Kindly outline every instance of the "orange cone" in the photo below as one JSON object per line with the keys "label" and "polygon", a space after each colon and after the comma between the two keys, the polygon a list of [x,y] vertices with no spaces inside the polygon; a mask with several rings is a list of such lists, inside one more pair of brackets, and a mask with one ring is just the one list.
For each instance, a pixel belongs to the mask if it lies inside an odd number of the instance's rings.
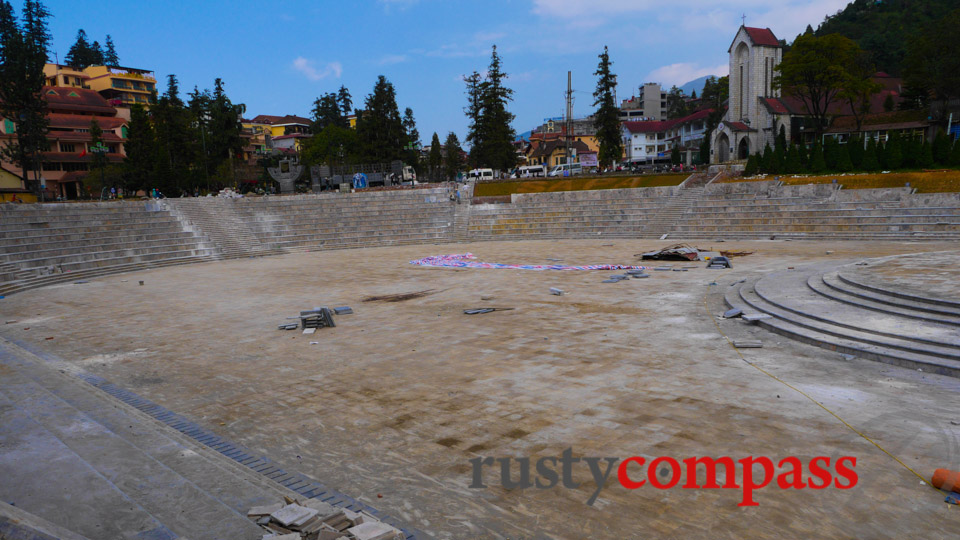
{"label": "orange cone", "polygon": [[934,487],[948,491],[952,491],[960,493],[960,472],[948,470],[949,469],[936,469],[932,478],[932,483]]}

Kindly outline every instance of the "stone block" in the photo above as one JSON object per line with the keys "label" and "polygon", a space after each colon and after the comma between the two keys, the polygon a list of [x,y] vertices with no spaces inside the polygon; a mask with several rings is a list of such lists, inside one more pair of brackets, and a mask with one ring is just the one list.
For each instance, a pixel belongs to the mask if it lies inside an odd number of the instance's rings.
{"label": "stone block", "polygon": [[297,526],[302,524],[314,516],[318,514],[318,510],[294,504],[290,504],[270,514],[271,518],[281,525],[285,527]]}
{"label": "stone block", "polygon": [[358,540],[394,540],[402,537],[402,533],[398,530],[390,526],[378,521],[372,521],[363,523],[354,527],[349,528],[346,532],[352,535]]}

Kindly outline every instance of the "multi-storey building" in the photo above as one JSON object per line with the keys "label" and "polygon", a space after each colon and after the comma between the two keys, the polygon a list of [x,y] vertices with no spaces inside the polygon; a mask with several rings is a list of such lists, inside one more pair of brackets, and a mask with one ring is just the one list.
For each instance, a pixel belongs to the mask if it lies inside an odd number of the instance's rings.
{"label": "multi-storey building", "polygon": [[639,94],[628,99],[622,101],[620,109],[620,122],[633,121],[659,121],[667,119],[667,94],[663,92],[659,83],[645,83],[639,89]]}
{"label": "multi-storey building", "polygon": [[623,123],[623,132],[626,161],[632,163],[648,163],[665,162],[671,158],[671,153],[674,147],[683,152],[685,164],[690,165],[705,135],[707,119],[713,109],[704,109],[682,118],[663,121],[631,121]]}
{"label": "multi-storey building", "polygon": [[122,117],[129,119],[129,108],[134,104],[139,104],[146,108],[150,107],[156,88],[156,80],[152,71],[134,68],[102,66],[90,66],[81,70],[58,64],[45,64],[44,71],[48,86],[65,87],[75,87],[94,90],[107,100],[111,106],[116,107]]}
{"label": "multi-storey building", "polygon": [[[125,153],[123,145],[127,137],[127,120],[118,115],[118,111],[100,94],[92,89],[72,85],[63,87],[46,86],[41,89],[47,104],[48,134],[49,149],[40,156],[42,184],[45,184],[44,198],[49,199],[61,198],[74,200],[83,194],[82,181],[88,173],[93,156],[90,150],[92,145],[91,126],[95,120],[102,131],[102,142],[107,147],[106,158],[109,163],[120,163]],[[16,138],[17,120],[5,118],[0,126],[0,141]],[[22,176],[23,170],[11,163],[4,162],[2,167],[14,174]],[[30,176],[27,180],[34,180],[32,171]]]}

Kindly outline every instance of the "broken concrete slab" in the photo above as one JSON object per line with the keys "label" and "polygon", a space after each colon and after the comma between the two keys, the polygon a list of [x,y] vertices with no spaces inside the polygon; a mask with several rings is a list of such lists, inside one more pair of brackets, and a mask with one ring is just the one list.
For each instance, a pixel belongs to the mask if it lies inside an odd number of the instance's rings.
{"label": "broken concrete slab", "polygon": [[302,334],[307,335],[315,333],[316,329],[317,328],[305,328],[302,333]]}
{"label": "broken concrete slab", "polygon": [[297,526],[302,524],[314,516],[318,514],[318,510],[312,508],[301,506],[298,504],[289,504],[270,514],[270,517],[281,525],[285,527]]}
{"label": "broken concrete slab", "polygon": [[727,319],[734,318],[743,315],[742,309],[738,308],[734,308],[727,311],[722,316]]}
{"label": "broken concrete slab", "polygon": [[347,306],[343,306],[341,307],[337,307],[333,308],[333,311],[335,315],[342,315],[353,314],[353,311],[351,307]]}
{"label": "broken concrete slab", "polygon": [[248,517],[261,516],[268,516],[280,510],[284,505],[281,503],[267,505],[254,507],[248,510],[247,515]]}
{"label": "broken concrete slab", "polygon": [[735,340],[733,345],[737,348],[762,348],[762,342],[759,340]]}
{"label": "broken concrete slab", "polygon": [[771,315],[763,313],[758,314],[744,314],[741,318],[745,321],[749,323],[754,323],[758,321],[771,318]]}
{"label": "broken concrete slab", "polygon": [[556,288],[551,287],[549,290],[552,295],[554,295],[561,296],[565,294],[563,290]]}
{"label": "broken concrete slab", "polygon": [[392,540],[402,537],[402,533],[398,530],[381,522],[366,522],[350,528],[345,531],[352,535],[358,540]]}
{"label": "broken concrete slab", "polygon": [[278,329],[281,330],[295,330],[299,327],[299,323],[286,323],[278,325]]}

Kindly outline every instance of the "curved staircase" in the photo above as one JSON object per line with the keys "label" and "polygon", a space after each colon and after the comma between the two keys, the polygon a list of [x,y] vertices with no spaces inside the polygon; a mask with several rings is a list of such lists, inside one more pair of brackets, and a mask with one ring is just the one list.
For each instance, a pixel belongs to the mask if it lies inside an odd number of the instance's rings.
{"label": "curved staircase", "polygon": [[758,321],[759,325],[773,332],[813,345],[838,352],[917,370],[960,378],[960,302],[911,295],[866,284],[846,274],[844,268],[822,265],[801,269],[776,272],[737,283],[727,288],[725,299],[729,306],[742,309],[746,314],[757,313],[771,316]]}

